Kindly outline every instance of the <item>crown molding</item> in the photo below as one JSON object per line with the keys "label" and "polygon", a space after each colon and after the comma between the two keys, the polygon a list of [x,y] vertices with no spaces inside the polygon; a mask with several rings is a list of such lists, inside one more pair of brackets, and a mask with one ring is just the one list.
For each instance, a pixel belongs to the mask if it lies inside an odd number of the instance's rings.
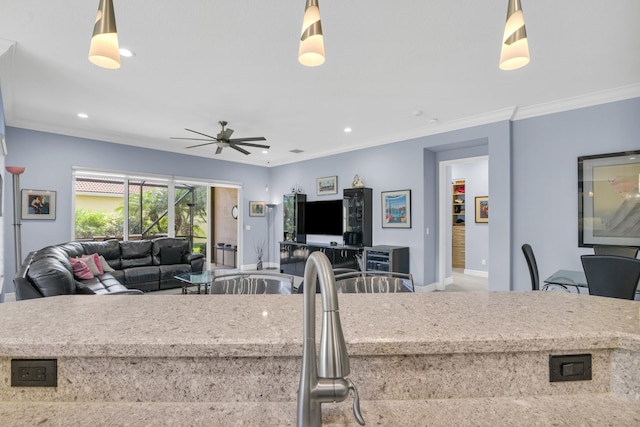
{"label": "crown molding", "polygon": [[557,113],[619,101],[640,97],[640,83],[631,85],[600,91],[578,96],[526,107],[519,108],[515,116],[512,120],[520,120],[545,115]]}

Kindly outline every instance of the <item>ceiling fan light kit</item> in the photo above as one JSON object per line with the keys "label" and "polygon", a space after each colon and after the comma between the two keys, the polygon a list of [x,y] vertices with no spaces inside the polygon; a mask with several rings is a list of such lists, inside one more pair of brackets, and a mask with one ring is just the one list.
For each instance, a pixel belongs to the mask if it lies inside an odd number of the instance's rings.
{"label": "ceiling fan light kit", "polygon": [[94,64],[103,68],[112,69],[119,69],[121,64],[115,18],[112,0],[100,0],[89,51],[88,59]]}
{"label": "ceiling fan light kit", "polygon": [[508,5],[507,18],[503,38],[499,67],[503,70],[514,70],[522,67],[528,64],[530,59],[526,30],[523,13],[520,0],[509,0]]}
{"label": "ceiling fan light kit", "polygon": [[266,141],[265,137],[230,138],[234,131],[233,129],[225,128],[228,122],[224,121],[217,122],[221,125],[222,129],[215,137],[201,132],[186,128],[187,131],[206,137],[207,138],[192,138],[172,137],[171,139],[199,141],[207,141],[207,142],[187,147],[187,149],[199,147],[207,145],[216,144],[217,146],[215,154],[220,154],[224,148],[230,147],[246,155],[251,153],[239,146],[247,146],[268,149],[271,147],[267,145],[255,144],[246,141]]}
{"label": "ceiling fan light kit", "polygon": [[310,67],[322,65],[325,61],[325,55],[322,30],[320,13],[318,4],[318,0],[307,0],[306,3],[301,34],[298,59],[301,64]]}

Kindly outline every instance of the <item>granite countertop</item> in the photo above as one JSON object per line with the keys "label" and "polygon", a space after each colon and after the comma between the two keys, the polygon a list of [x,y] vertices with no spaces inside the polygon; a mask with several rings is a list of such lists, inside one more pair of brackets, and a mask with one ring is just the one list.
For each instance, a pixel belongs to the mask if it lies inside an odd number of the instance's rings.
{"label": "granite countertop", "polygon": [[[146,295],[65,296],[0,304],[0,357],[61,357],[112,358],[179,357],[227,357],[302,356],[302,295]],[[519,352],[565,349],[595,350],[620,348],[636,352],[640,350],[640,306],[638,302],[557,292],[476,292],[472,293],[339,294],[340,313],[349,355],[433,354],[476,353]],[[603,425],[632,426],[640,424],[640,402],[632,389],[624,394],[590,391],[552,396],[517,393],[513,395],[402,400],[362,399],[362,409],[367,425],[389,426],[410,425],[448,426],[453,425],[478,426]],[[252,402],[224,400],[208,401],[181,401],[164,396],[168,389],[160,387],[164,400],[122,402],[117,399],[53,402],[36,398],[25,401],[0,401],[0,418],[14,426],[119,425],[143,426],[150,425],[231,426],[236,425],[295,426],[296,399]],[[323,406],[323,426],[356,426],[349,402]],[[89,383],[82,385],[82,393],[91,391],[93,378],[89,376]],[[318,296],[316,312],[320,329],[320,300]],[[136,391],[142,377],[130,379]],[[627,381],[633,384],[637,369]]]}
{"label": "granite countertop", "polygon": [[[301,295],[145,295],[63,296],[0,304],[0,356],[13,357],[28,354],[32,357],[55,355],[62,356],[139,356],[144,357],[197,356],[301,356],[303,299]],[[636,351],[640,350],[640,304],[632,301],[556,292],[476,292],[472,293],[340,294],[339,299],[341,320],[350,355],[377,355],[393,353],[401,346],[404,354],[428,354],[538,350],[545,351],[561,347],[589,349],[624,348]],[[319,329],[320,297],[317,301],[317,325]]]}

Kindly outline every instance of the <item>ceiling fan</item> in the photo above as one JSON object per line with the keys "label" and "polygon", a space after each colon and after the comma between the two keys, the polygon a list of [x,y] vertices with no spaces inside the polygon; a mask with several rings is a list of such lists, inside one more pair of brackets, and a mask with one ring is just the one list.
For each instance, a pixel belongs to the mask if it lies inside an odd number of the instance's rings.
{"label": "ceiling fan", "polygon": [[186,128],[184,130],[191,132],[207,137],[207,139],[201,138],[185,138],[173,137],[170,139],[175,139],[201,141],[209,141],[204,143],[186,147],[188,149],[216,143],[217,146],[215,154],[220,154],[225,147],[230,147],[246,155],[250,155],[250,152],[238,146],[240,145],[269,149],[271,146],[250,143],[245,141],[266,141],[266,138],[262,137],[257,137],[239,138],[229,139],[235,130],[224,127],[229,123],[225,121],[218,121],[222,128],[222,129],[215,137],[201,132]]}

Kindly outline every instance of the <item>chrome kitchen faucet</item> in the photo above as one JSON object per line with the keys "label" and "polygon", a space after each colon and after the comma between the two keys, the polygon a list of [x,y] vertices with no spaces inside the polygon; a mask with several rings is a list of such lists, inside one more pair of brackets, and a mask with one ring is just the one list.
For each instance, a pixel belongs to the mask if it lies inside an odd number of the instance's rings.
{"label": "chrome kitchen faucet", "polygon": [[[319,251],[311,254],[306,262],[304,276],[303,347],[303,359],[298,394],[297,427],[316,427],[322,425],[321,408],[322,403],[343,401],[348,397],[350,389],[354,392],[353,410],[356,421],[361,425],[365,425],[360,409],[358,392],[354,384],[346,376],[350,374],[349,361],[340,321],[337,291],[331,265],[326,255]],[[322,304],[322,324],[319,355],[319,365],[316,360],[315,325],[316,277],[320,285]]]}

